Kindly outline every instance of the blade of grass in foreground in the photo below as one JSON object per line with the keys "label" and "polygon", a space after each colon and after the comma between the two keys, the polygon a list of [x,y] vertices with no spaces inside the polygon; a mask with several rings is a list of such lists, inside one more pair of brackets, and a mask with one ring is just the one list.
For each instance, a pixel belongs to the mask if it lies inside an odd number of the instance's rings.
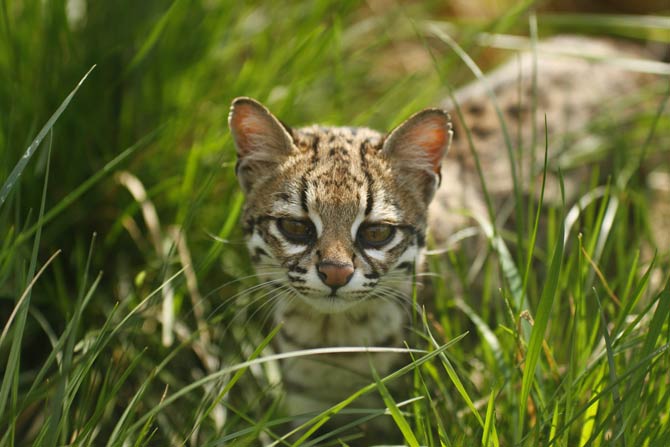
{"label": "blade of grass in foreground", "polygon": [[495,390],[492,390],[488,402],[485,420],[483,431],[482,444],[483,447],[487,447],[492,444],[491,437],[495,430],[494,414],[495,414],[494,407],[495,409]]}
{"label": "blade of grass in foreground", "polygon": [[[194,382],[180,389],[144,414],[124,432],[131,433],[143,426],[146,420],[177,400],[182,398],[195,389],[202,387],[206,384],[217,380],[241,369],[245,369],[251,366],[284,359],[312,355],[323,355],[337,353],[402,353],[415,352],[426,353],[421,350],[410,350],[398,348],[388,348],[339,347],[335,348],[322,348],[294,351],[286,353],[269,355],[264,357],[246,361],[229,367],[225,367]],[[389,381],[409,371],[420,364],[430,359],[462,338],[462,336],[443,346],[440,350],[429,353],[419,359],[417,363],[413,363],[381,379],[383,381]],[[340,404],[343,408],[356,398],[375,389],[377,385],[373,383],[357,392],[344,406],[341,402],[338,406],[338,412]],[[287,437],[303,428],[315,420],[310,420],[286,436]],[[121,440],[111,439],[106,445],[122,445]],[[116,437],[121,433],[118,429]],[[334,414],[329,409],[328,414]],[[157,369],[161,368],[160,364]]]}
{"label": "blade of grass in foreground", "polygon": [[[548,149],[549,145],[548,138],[548,128],[547,117],[545,113],[544,117],[545,139],[545,146],[541,185],[539,201],[536,205],[536,213],[531,233],[531,237],[528,245],[528,249],[522,285],[522,293],[525,295],[527,288],[529,274],[531,270],[531,263],[533,256],[533,252],[537,238],[538,231],[542,207],[543,207],[548,165]],[[536,129],[534,125],[532,129]]]}
{"label": "blade of grass in foreground", "polygon": [[[83,310],[83,305],[86,294],[86,288],[96,236],[94,232],[91,242],[84,270],[83,282],[76,301],[74,314],[71,320],[73,327],[68,337],[65,350],[62,354],[61,373],[55,397],[51,403],[49,424],[46,439],[49,444],[55,446],[58,440],[57,434],[59,426],[66,426],[69,405],[65,398],[66,394],[67,376],[70,372],[73,362],[75,341]],[[61,435],[61,442],[66,442],[66,438]],[[95,288],[92,288],[88,294],[92,294]],[[67,432],[67,428],[63,428],[63,433]]]}
{"label": "blade of grass in foreground", "polygon": [[[666,322],[670,315],[670,280],[668,280],[664,288],[656,298],[657,306],[649,325],[649,330],[644,340],[642,348],[639,353],[639,358],[644,358],[653,352],[663,332],[665,326],[667,331]],[[631,415],[636,415],[641,411],[641,407],[633,400],[629,400],[625,406],[624,414]],[[625,391],[638,397],[642,392],[642,386],[639,385]]]}
{"label": "blade of grass in foreground", "polygon": [[[205,411],[199,416],[197,421],[193,426],[189,434],[185,439],[185,443],[210,414],[234,386],[244,374],[247,370],[246,368],[236,371],[232,378],[230,379]],[[259,357],[263,351],[274,338],[281,328],[281,324],[275,327],[255,349],[249,358],[249,360],[253,360]]]}
{"label": "blade of grass in foreground", "polygon": [[[602,323],[601,328],[606,347],[606,353],[608,370],[610,381],[615,384],[617,381],[616,367],[614,357],[615,355],[613,350],[611,337],[608,331],[608,326],[607,322],[600,298],[597,293],[597,289],[593,288],[597,303],[601,321]],[[612,387],[612,396],[614,405],[616,408],[616,417],[618,420],[618,424],[623,428],[625,428],[625,422],[622,411],[621,398],[617,387]],[[622,440],[622,446],[625,447],[626,443],[625,431],[624,429]]]}
{"label": "blade of grass in foreground", "polygon": [[19,234],[15,243],[16,245],[20,244],[30,237],[40,228],[52,220],[85,193],[95,185],[98,181],[111,172],[138,149],[144,146],[151,141],[167,127],[167,123],[155,129],[143,137],[134,144],[126,149],[121,153],[109,162],[101,169],[91,176],[78,187],[61,200],[51,209],[43,215],[40,215],[36,223]]}
{"label": "blade of grass in foreground", "polygon": [[[532,329],[525,362],[522,383],[521,397],[519,403],[519,417],[517,429],[517,435],[522,436],[527,403],[540,354],[545,333],[554,299],[559,286],[558,283],[562,265],[564,248],[562,223],[558,234],[545,285],[543,289],[536,313],[534,317],[534,324]],[[561,188],[562,196],[564,197],[563,181],[561,176]]]}
{"label": "blade of grass in foreground", "polygon": [[419,447],[419,443],[412,430],[407,420],[390,393],[371,364],[370,366],[379,392],[393,419],[396,425],[401,432],[406,442],[408,443],[410,447]]}
{"label": "blade of grass in foreground", "polygon": [[[485,426],[485,422],[479,413],[473,401],[468,394],[466,389],[459,377],[450,361],[442,351],[439,355],[440,360],[444,368],[452,382],[470,410],[473,414],[483,429]],[[432,343],[435,348],[439,347],[439,344],[430,331],[425,312],[422,312],[423,321],[423,325],[430,342]],[[499,447],[499,441],[498,436],[495,430],[495,426],[492,426],[491,441],[494,447]]]}
{"label": "blade of grass in foreground", "polygon": [[43,127],[35,138],[26,150],[21,158],[17,163],[0,190],[0,209],[7,197],[16,184],[23,171],[47,134],[53,127],[55,123],[68,106],[71,101],[83,83],[95,67],[94,64],[65,99]]}
{"label": "blade of grass in foreground", "polygon": [[[310,440],[303,445],[306,447],[311,447],[325,445],[324,442],[329,439],[333,439],[332,444],[329,445],[343,445],[341,444],[334,444],[336,438],[338,442],[343,438],[337,435],[345,434],[350,430],[359,427],[372,419],[386,415],[388,415],[386,409],[377,409],[373,410],[365,410],[360,413],[365,415],[357,418],[351,422],[330,430],[329,432]],[[396,403],[396,407],[399,409],[420,399],[418,398],[413,398],[405,401]]]}
{"label": "blade of grass in foreground", "polygon": [[33,287],[36,282],[46,269],[51,263],[61,252],[61,250],[57,250],[43,265],[26,288],[23,294],[19,299],[17,303],[5,324],[2,331],[0,335],[0,345],[1,347],[17,314],[23,303],[29,295]]}
{"label": "blade of grass in foreground", "polygon": [[[556,437],[550,439],[546,446],[549,447],[556,444],[562,434],[577,424],[583,416],[585,421],[589,418],[588,413],[594,405],[610,394],[613,387],[618,387],[625,383],[630,383],[635,387],[643,386],[644,378],[661,358],[665,354],[670,351],[670,344],[667,344],[655,350],[630,367],[619,376],[616,382],[605,385],[601,378],[603,372],[602,368],[596,368],[593,372],[593,383],[600,384],[604,385],[598,388],[599,391],[594,391],[592,397],[586,402],[559,428],[555,432]],[[584,431],[584,422],[581,422],[581,431]],[[632,394],[626,393],[627,400]]]}
{"label": "blade of grass in foreground", "polygon": [[[28,292],[23,305],[19,308],[13,334],[14,334],[9,356],[0,387],[0,422],[5,415],[5,409],[10,392],[12,397],[10,405],[15,408],[18,398],[18,384],[21,354],[21,346],[32,292],[32,288]],[[31,283],[34,277],[36,268],[41,236],[41,231],[42,227],[39,227],[34,240],[28,273],[26,280],[27,285]],[[45,176],[38,219],[43,216],[46,204],[51,153],[51,144],[53,140],[51,136],[49,143]],[[12,424],[9,431],[13,442],[14,425]]]}
{"label": "blade of grass in foreground", "polygon": [[[270,447],[276,446],[278,442],[284,440],[306,428],[310,427],[293,445],[297,447],[306,441],[311,435],[328,421],[331,416],[339,412],[359,397],[377,388],[376,382],[362,388],[344,400],[328,409],[319,415],[311,419],[283,436],[280,440],[270,444]],[[386,383],[409,372],[422,364],[443,353],[448,348],[462,339],[468,333],[465,333],[453,339],[429,353],[380,379],[381,382]],[[376,352],[381,348],[365,348],[363,351]],[[333,348],[322,350],[326,353],[335,351]],[[398,352],[408,352],[408,350],[398,350]],[[394,348],[385,348],[382,352]],[[412,352],[421,352],[416,350]],[[352,348],[345,348],[350,350]]]}

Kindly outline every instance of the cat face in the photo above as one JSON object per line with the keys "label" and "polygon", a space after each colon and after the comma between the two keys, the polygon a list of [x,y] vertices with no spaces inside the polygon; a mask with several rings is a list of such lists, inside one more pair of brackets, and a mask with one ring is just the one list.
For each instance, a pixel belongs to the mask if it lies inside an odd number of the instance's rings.
{"label": "cat face", "polygon": [[310,127],[293,130],[282,124],[261,104],[249,98],[238,98],[233,102],[229,122],[238,153],[237,175],[246,197],[243,219],[248,247],[259,272],[287,297],[300,299],[318,311],[326,313],[340,312],[379,298],[406,296],[411,289],[414,264],[424,244],[427,208],[439,182],[440,162],[449,144],[451,133],[448,115],[441,110],[427,109],[415,115],[386,136],[365,128]]}

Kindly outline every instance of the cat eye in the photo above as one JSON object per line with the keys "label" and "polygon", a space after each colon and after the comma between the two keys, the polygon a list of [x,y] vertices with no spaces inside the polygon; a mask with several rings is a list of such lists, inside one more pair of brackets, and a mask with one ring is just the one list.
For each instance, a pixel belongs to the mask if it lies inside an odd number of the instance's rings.
{"label": "cat eye", "polygon": [[314,228],[311,222],[303,220],[281,218],[277,220],[277,226],[281,233],[291,242],[299,244],[305,244],[311,241],[314,237]]}
{"label": "cat eye", "polygon": [[359,243],[365,247],[374,248],[378,248],[383,246],[390,242],[395,234],[395,227],[387,224],[369,224],[361,227],[358,232],[357,237]]}

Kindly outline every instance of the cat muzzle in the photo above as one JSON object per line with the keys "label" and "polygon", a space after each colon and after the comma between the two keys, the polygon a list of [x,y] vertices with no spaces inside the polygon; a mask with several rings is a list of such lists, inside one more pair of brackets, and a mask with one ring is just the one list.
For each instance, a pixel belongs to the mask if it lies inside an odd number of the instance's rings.
{"label": "cat muzzle", "polygon": [[350,281],[354,273],[354,265],[347,263],[340,263],[329,261],[322,261],[317,266],[318,275],[324,284],[330,287],[335,292],[337,288],[344,286]]}

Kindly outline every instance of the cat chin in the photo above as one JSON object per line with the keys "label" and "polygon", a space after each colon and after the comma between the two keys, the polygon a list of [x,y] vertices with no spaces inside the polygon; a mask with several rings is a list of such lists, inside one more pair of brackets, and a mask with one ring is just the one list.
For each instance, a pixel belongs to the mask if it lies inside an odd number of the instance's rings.
{"label": "cat chin", "polygon": [[359,298],[354,298],[341,296],[309,296],[299,295],[300,299],[317,312],[323,314],[338,314],[355,310],[361,310],[366,306],[367,300]]}

